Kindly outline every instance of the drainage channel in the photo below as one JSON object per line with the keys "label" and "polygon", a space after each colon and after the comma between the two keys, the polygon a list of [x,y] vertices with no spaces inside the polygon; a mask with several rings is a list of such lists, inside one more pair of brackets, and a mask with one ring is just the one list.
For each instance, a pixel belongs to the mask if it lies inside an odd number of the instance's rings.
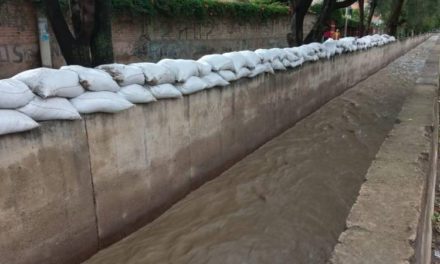
{"label": "drainage channel", "polygon": [[430,47],[429,43],[425,42],[377,73],[328,103],[284,133],[270,141],[218,177],[193,192],[153,222],[121,241],[98,253],[85,263],[89,264],[136,263],[254,263],[325,263],[329,258],[340,234],[345,228],[345,220],[357,196],[365,175],[380,146],[395,123],[400,121],[396,118],[406,97],[410,94],[418,73],[422,68]]}

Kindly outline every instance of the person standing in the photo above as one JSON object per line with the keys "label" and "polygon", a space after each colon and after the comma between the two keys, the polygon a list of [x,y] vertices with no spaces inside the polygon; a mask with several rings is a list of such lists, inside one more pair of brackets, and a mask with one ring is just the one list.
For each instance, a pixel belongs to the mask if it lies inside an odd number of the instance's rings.
{"label": "person standing", "polygon": [[339,40],[340,38],[340,33],[339,29],[336,29],[336,32],[334,32],[333,39],[335,40]]}

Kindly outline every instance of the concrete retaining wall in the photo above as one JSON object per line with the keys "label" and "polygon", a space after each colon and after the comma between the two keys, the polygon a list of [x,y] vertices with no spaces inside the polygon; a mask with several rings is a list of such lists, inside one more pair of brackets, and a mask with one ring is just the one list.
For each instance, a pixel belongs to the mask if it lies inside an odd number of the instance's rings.
{"label": "concrete retaining wall", "polygon": [[431,253],[432,231],[431,218],[433,214],[438,154],[438,137],[439,115],[438,100],[439,76],[440,38],[432,50],[430,58],[426,62],[412,94],[403,105],[402,110],[398,117],[400,121],[392,130],[380,149],[366,176],[366,182],[362,185],[359,196],[352,208],[347,221],[347,230],[340,235],[338,244],[335,248],[330,264],[351,264],[372,263],[377,264],[410,263],[431,264]]}
{"label": "concrete retaining wall", "polygon": [[343,55],[330,60],[307,64],[298,69],[272,75],[264,75],[251,80],[241,80],[228,87],[211,89],[188,96],[180,100],[165,100],[131,109],[114,115],[100,114],[86,116],[84,120],[72,122],[47,122],[39,129],[24,133],[0,137],[0,245],[0,254],[4,263],[75,263],[89,256],[100,248],[118,240],[156,217],[176,201],[201,184],[218,175],[231,165],[356,83],[372,74],[425,39],[427,37],[418,37],[367,51]]}

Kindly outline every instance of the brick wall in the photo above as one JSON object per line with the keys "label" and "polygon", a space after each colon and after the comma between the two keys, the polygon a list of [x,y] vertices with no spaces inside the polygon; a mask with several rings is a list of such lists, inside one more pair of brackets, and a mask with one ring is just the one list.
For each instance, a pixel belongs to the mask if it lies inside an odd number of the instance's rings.
{"label": "brick wall", "polygon": [[[192,21],[188,19],[151,18],[144,16],[125,14],[120,14],[114,17],[113,26],[113,41],[116,61],[123,63],[143,61],[156,61],[166,57],[173,58],[197,58],[204,54],[236,50],[275,47],[281,47],[286,45],[285,37],[289,29],[289,17],[282,17],[264,22],[240,22],[229,19],[214,18],[204,21]],[[0,78],[9,77],[23,70],[40,66],[40,58],[38,45],[37,12],[30,2],[22,0],[14,0],[0,6]],[[65,63],[53,34],[51,38],[52,56],[54,67],[59,67]],[[309,31],[315,16],[308,15],[305,22],[305,32]]]}
{"label": "brick wall", "polygon": [[36,12],[30,4],[25,4],[20,1],[15,2],[17,3],[0,5],[0,77],[6,77],[25,69],[39,66],[40,62],[39,56],[38,41],[37,18]]}

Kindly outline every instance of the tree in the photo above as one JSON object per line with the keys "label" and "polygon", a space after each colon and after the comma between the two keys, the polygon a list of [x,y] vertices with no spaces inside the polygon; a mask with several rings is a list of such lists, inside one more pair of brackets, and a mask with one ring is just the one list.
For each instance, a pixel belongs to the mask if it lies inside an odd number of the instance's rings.
{"label": "tree", "polygon": [[323,3],[322,8],[317,21],[315,23],[311,31],[308,35],[305,40],[306,43],[316,42],[321,40],[323,33],[324,32],[325,24],[329,19],[333,11],[337,10],[338,9],[345,8],[350,6],[358,0],[346,0],[342,1],[330,0],[324,0]]}
{"label": "tree", "polygon": [[359,8],[360,19],[359,26],[359,34],[360,36],[364,36],[365,32],[364,21],[364,0],[358,0]]}
{"label": "tree", "polygon": [[405,0],[395,0],[395,3],[391,12],[391,14],[387,24],[388,28],[388,33],[391,35],[395,36],[397,32],[397,28],[400,24],[399,22],[399,18],[401,14]]}
{"label": "tree", "polygon": [[74,64],[89,67],[105,63],[113,62],[113,51],[111,37],[111,1],[105,0],[70,0],[71,14],[71,20],[73,32],[70,30],[61,8],[59,0],[44,0],[47,15],[61,50],[67,64]]}
{"label": "tree", "polygon": [[370,32],[371,30],[371,25],[372,19],[374,15],[375,10],[377,6],[377,0],[372,0],[370,3],[370,7],[369,14],[367,20],[367,24],[366,28],[367,32]]}
{"label": "tree", "polygon": [[376,12],[380,14],[383,20],[386,21],[385,25],[389,34],[397,35],[398,29],[402,34],[420,33],[429,31],[440,27],[440,0],[391,0],[389,1],[377,1]]}
{"label": "tree", "polygon": [[303,42],[303,29],[305,16],[313,0],[290,0],[290,8],[289,8],[291,16],[291,24],[290,26],[291,32],[287,34],[287,39],[289,47],[296,46],[300,46]]}

